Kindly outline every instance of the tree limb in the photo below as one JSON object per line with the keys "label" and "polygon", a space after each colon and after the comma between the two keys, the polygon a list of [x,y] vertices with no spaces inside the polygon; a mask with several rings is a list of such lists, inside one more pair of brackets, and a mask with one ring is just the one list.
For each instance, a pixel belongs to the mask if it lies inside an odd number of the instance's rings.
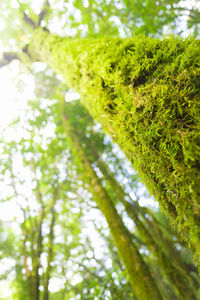
{"label": "tree limb", "polygon": [[41,23],[48,11],[48,8],[50,5],[48,0],[45,1],[42,9],[38,16],[38,21],[36,22],[28,16],[25,10],[23,9],[22,4],[19,0],[17,0],[18,3],[20,7],[20,9],[23,15],[23,20],[34,29],[35,29],[41,26]]}
{"label": "tree limb", "polygon": [[20,60],[19,55],[17,53],[13,52],[5,52],[4,54],[3,52],[3,57],[0,61],[0,67],[2,67],[9,64],[10,62],[17,59],[18,60]]}
{"label": "tree limb", "polygon": [[23,17],[24,21],[34,29],[36,29],[38,27],[36,23],[30,18],[29,17],[23,10]]}
{"label": "tree limb", "polygon": [[44,4],[43,8],[40,13],[39,15],[38,26],[41,26],[41,23],[48,11],[48,8],[50,5],[48,0],[46,0]]}

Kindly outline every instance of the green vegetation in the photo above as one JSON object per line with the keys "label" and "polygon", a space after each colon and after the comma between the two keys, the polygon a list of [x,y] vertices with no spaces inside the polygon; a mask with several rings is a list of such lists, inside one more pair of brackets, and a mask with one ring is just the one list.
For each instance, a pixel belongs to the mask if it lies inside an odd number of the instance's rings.
{"label": "green vegetation", "polygon": [[[122,40],[118,39],[82,40],[72,40],[51,35],[40,29],[34,33],[34,36],[28,48],[29,55],[35,60],[45,61],[57,72],[61,74],[68,85],[78,91],[82,97],[82,101],[96,120],[102,123],[104,127],[118,143],[131,161],[146,185],[159,202],[163,211],[168,215],[195,252],[198,260],[200,251],[199,234],[199,196],[200,192],[199,181],[199,161],[200,157],[199,142],[200,117],[199,90],[200,58],[199,47],[200,43],[192,38],[184,41],[176,38],[171,38],[161,41],[144,37]],[[115,54],[113,57],[113,49],[115,49]]]}
{"label": "green vegetation", "polygon": [[[31,98],[27,108],[20,109],[19,116],[12,123],[1,128],[0,151],[1,155],[0,184],[2,189],[0,208],[0,238],[0,291],[9,286],[8,298],[24,300],[98,300],[123,299],[146,300],[159,299],[172,300],[199,299],[200,283],[197,270],[192,261],[192,251],[195,261],[199,264],[200,244],[199,240],[200,210],[199,202],[200,190],[200,101],[200,53],[198,4],[193,1],[189,7],[186,1],[96,0],[45,1],[38,4],[30,0],[14,0],[0,4],[2,19],[0,26],[2,33],[1,45],[4,50],[0,64],[3,70],[18,70],[16,98],[23,98],[26,93],[26,86],[30,81],[32,92],[25,98]],[[145,189],[143,182],[148,189],[158,202],[154,201]],[[181,35],[166,37],[166,33],[172,33]],[[1,299],[6,300],[6,293],[2,292]],[[181,37],[190,33],[194,35],[186,38]],[[13,110],[10,104],[9,113]]]}

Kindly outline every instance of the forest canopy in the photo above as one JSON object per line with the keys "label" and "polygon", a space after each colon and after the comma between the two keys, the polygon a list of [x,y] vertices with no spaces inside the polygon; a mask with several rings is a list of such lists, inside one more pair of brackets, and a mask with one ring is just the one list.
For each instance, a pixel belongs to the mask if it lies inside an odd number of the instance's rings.
{"label": "forest canopy", "polygon": [[[8,109],[2,111],[0,148],[1,164],[0,243],[0,299],[36,300],[73,299],[148,299],[200,299],[200,282],[198,272],[200,244],[199,236],[200,154],[200,79],[200,44],[199,40],[200,10],[198,1],[143,1],[139,0],[35,1],[14,0],[1,3],[1,19],[0,26],[1,36],[0,75],[2,86],[2,101]],[[13,83],[8,84],[9,77]]]}

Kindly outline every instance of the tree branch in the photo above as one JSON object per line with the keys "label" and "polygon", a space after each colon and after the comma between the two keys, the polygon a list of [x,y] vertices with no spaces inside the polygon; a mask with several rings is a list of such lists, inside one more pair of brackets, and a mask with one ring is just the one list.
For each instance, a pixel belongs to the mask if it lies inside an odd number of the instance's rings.
{"label": "tree branch", "polygon": [[9,64],[10,62],[17,59],[17,60],[21,60],[20,59],[17,53],[11,52],[5,52],[4,54],[3,52],[3,57],[0,61],[0,67],[2,67]]}
{"label": "tree branch", "polygon": [[36,29],[38,27],[36,23],[30,18],[29,17],[24,11],[23,13],[23,17],[24,21],[34,29]]}
{"label": "tree branch", "polygon": [[41,26],[41,23],[44,18],[46,15],[48,11],[48,7],[50,7],[49,1],[47,0],[45,1],[42,9],[38,16],[38,21],[36,22],[28,16],[28,15],[24,9],[21,2],[18,0],[17,1],[20,7],[21,12],[23,16],[23,20],[34,29],[35,29]]}
{"label": "tree branch", "polygon": [[41,23],[44,18],[46,15],[48,11],[48,8],[50,5],[48,0],[46,0],[44,4],[43,8],[40,13],[39,16],[38,25],[41,26]]}

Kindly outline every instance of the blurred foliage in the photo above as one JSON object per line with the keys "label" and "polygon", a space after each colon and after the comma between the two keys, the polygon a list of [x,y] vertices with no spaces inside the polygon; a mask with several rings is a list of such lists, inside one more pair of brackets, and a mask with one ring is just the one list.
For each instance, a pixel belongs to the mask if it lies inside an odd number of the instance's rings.
{"label": "blurred foliage", "polygon": [[[142,34],[154,36],[161,36],[167,33],[173,33],[177,35],[181,34],[190,29],[195,36],[199,35],[200,18],[198,1],[193,1],[191,5],[189,6],[187,1],[174,0],[158,0],[154,1],[144,0],[124,0],[120,1],[116,0],[111,0],[107,1],[103,0],[98,1],[92,0],[81,1],[73,0],[71,1],[65,1],[61,5],[57,15],[56,9],[52,12],[52,16],[64,17],[65,22],[62,22],[65,35],[69,34],[75,36],[90,36],[109,35],[107,36],[119,35],[123,37],[132,36],[136,34]],[[52,7],[56,7],[57,1],[52,2]]]}
{"label": "blurred foliage", "polygon": [[[51,245],[53,254],[51,261],[50,279],[58,278],[62,282],[59,292],[52,292],[51,295],[61,299],[69,299],[81,295],[82,299],[88,299],[88,293],[91,293],[91,300],[96,296],[106,299],[106,295],[112,292],[114,299],[123,294],[129,297],[133,293],[123,273],[120,276],[122,265],[114,263],[107,265],[107,261],[112,261],[112,252],[109,252],[102,237],[98,237],[98,229],[93,229],[102,244],[100,258],[95,258],[95,243],[91,244],[92,236],[87,234],[87,229],[91,216],[87,216],[89,207],[96,211],[96,207],[87,191],[71,161],[71,156],[68,150],[65,137],[56,130],[52,118],[52,114],[58,107],[52,102],[38,101],[30,102],[32,110],[27,113],[26,120],[20,120],[11,126],[25,131],[21,139],[16,142],[14,141],[9,142],[1,141],[1,154],[2,158],[1,173],[1,182],[13,188],[7,199],[2,198],[3,203],[17,206],[16,215],[2,229],[3,238],[1,248],[2,261],[6,255],[8,260],[14,261],[14,267],[1,275],[9,280],[10,271],[14,271],[15,277],[12,281],[13,296],[17,299],[36,299],[37,291],[33,288],[36,276],[39,276],[39,284],[38,288],[45,285],[45,275],[47,271],[47,265],[49,249]],[[55,215],[54,236],[50,237],[50,227],[54,209]],[[101,217],[96,213],[98,227],[104,227],[104,231],[109,235],[104,221],[101,226]],[[112,276],[113,271],[117,274],[121,284],[116,285]],[[71,284],[73,277],[79,279],[77,283]],[[14,165],[21,163],[20,169]],[[100,251],[97,246],[96,252]],[[41,297],[45,296],[42,291]]]}
{"label": "blurred foliage", "polygon": [[[2,203],[16,205],[16,216],[4,225],[2,230],[1,261],[6,257],[12,261],[14,256],[14,264],[5,272],[1,272],[3,278],[10,281],[14,299],[31,299],[30,294],[35,297],[28,278],[28,270],[34,279],[38,271],[40,288],[44,286],[50,244],[52,249],[51,266],[49,273],[49,279],[50,285],[48,291],[51,299],[95,299],[126,299],[135,299],[132,289],[127,281],[123,266],[119,258],[106,224],[99,213],[91,194],[87,192],[88,187],[80,178],[79,169],[75,166],[69,150],[68,141],[63,133],[60,116],[60,105],[56,98],[56,94],[52,94],[52,101],[46,99],[30,101],[29,108],[24,119],[13,122],[12,127],[22,131],[21,137],[16,141],[6,142],[6,130],[4,133],[0,144],[2,161],[1,168],[1,182],[11,187],[7,195],[1,195]],[[94,122],[85,109],[78,101],[68,104],[68,112],[77,132],[82,140],[82,144],[95,168],[98,166],[93,150],[98,151],[98,157],[104,161],[114,172],[116,180],[119,179],[123,187],[134,195],[134,199],[140,202],[140,197],[148,199],[149,195],[144,193],[138,197],[137,176],[131,168],[129,163],[118,149],[114,151],[115,147],[110,140]],[[151,215],[157,220],[157,227],[167,236],[170,241],[167,246],[169,251],[174,244],[181,256],[182,264],[187,264],[190,275],[198,282],[195,268],[192,263],[192,255],[184,246],[176,233],[169,226],[168,221],[155,209],[146,213],[150,214],[147,219],[145,208],[138,212],[141,218],[149,222],[148,226],[154,230]],[[165,295],[166,299],[176,299],[177,293],[163,274],[163,270],[157,264],[157,260],[146,244],[133,222],[128,227],[132,234],[137,245]],[[98,172],[103,184],[109,192],[126,224],[131,221],[122,208],[106,178],[102,179],[102,174]],[[55,213],[54,236],[50,238],[50,228],[54,205]],[[52,290],[54,280],[60,280],[56,292]],[[40,251],[38,253],[38,233],[41,229]],[[39,258],[39,268],[35,267]],[[14,271],[14,278],[9,276]],[[41,290],[40,297],[45,296]],[[41,209],[43,209],[43,214],[41,220]],[[51,202],[54,197],[55,202]],[[184,258],[181,253],[185,253]]]}
{"label": "blurred foliage", "polygon": [[24,13],[36,24],[38,23],[39,15],[44,5],[45,13],[41,26],[49,28],[50,32],[67,36],[82,37],[112,36],[131,37],[136,34],[142,34],[159,37],[168,34],[182,35],[187,36],[191,34],[199,38],[200,23],[199,0],[193,0],[190,4],[185,0],[155,0],[151,1],[147,0],[107,0],[87,0],[81,1],[75,0],[59,1],[55,0],[36,2],[29,0],[24,1],[16,0],[1,1],[0,12],[1,21],[0,26],[1,40],[5,47],[5,51],[17,51],[27,43],[34,29],[25,22]]}

